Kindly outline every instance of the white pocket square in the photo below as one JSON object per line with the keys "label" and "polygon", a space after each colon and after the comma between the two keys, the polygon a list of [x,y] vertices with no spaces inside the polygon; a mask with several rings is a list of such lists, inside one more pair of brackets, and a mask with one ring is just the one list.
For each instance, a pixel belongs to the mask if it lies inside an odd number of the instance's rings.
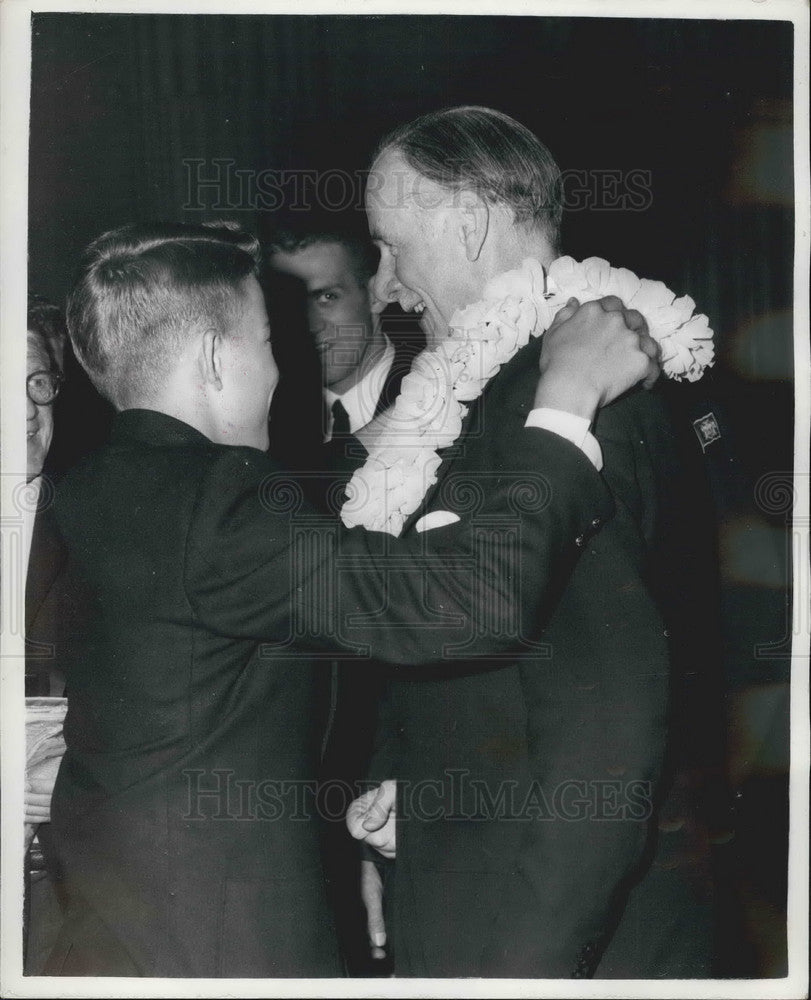
{"label": "white pocket square", "polygon": [[457,522],[461,519],[458,515],[450,511],[442,510],[436,510],[428,513],[419,519],[415,525],[415,530],[419,533],[429,530],[446,526]]}

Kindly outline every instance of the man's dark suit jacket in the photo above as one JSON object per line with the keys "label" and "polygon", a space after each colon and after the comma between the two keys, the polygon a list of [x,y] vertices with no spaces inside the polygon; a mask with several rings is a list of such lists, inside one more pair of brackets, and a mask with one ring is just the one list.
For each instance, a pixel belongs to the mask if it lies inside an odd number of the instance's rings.
{"label": "man's dark suit jacket", "polygon": [[[521,658],[507,657],[500,669],[432,679],[420,671],[394,672],[381,707],[381,734],[371,776],[398,779],[398,842],[393,885],[387,887],[397,975],[424,976],[581,977],[593,972],[643,853],[665,745],[669,663],[666,627],[658,604],[668,566],[658,546],[667,533],[670,443],[668,426],[654,394],[638,390],[599,412],[595,427],[604,457],[603,479],[615,502],[615,515],[600,531],[580,539],[581,559],[535,607]],[[458,442],[444,455],[438,483],[404,528],[405,539],[426,510],[447,509],[488,524],[482,506],[492,485],[510,468],[510,441],[518,440],[533,401],[540,341],[533,341],[505,366],[471,407]],[[511,610],[526,598],[520,587],[532,558],[517,535],[513,538],[493,527],[489,543],[507,559],[512,546],[520,565],[512,600],[490,612],[509,631]]]}
{"label": "man's dark suit jacket", "polygon": [[25,600],[26,696],[48,696],[61,693],[61,676],[58,664],[61,649],[73,627],[78,610],[74,593],[65,577],[66,551],[52,518],[51,512],[47,507],[37,513],[34,524],[26,578]]}
{"label": "man's dark suit jacket", "polygon": [[[68,647],[83,630],[85,623],[79,590],[67,574],[67,552],[54,522],[50,505],[51,481],[41,489],[39,499],[41,507],[35,517],[26,576],[25,601],[25,693],[27,697],[62,696],[64,687],[63,669]],[[62,902],[59,881],[59,861],[51,845],[50,824],[40,824],[37,829],[37,838],[25,860],[25,875],[24,960],[26,973],[39,974],[41,963],[54,941]],[[30,872],[41,867],[45,868],[32,878]]]}
{"label": "man's dark suit jacket", "polygon": [[[337,652],[449,670],[447,644],[466,641],[476,654],[492,658],[512,642],[510,635],[476,626],[486,609],[508,599],[516,582],[496,551],[484,548],[466,520],[423,538],[395,540],[357,530],[346,532],[302,504],[289,477],[258,450],[215,445],[186,424],[154,411],[132,410],[118,414],[110,443],[67,475],[56,497],[56,515],[73,568],[92,590],[96,609],[83,651],[68,667],[67,751],[57,781],[52,808],[52,828],[76,906],[48,971],[58,973],[200,976],[314,976],[339,974],[318,853],[316,824],[296,797],[315,774],[311,700],[318,653],[328,662]],[[582,551],[577,543],[598,519],[610,517],[614,505],[598,473],[572,444],[546,431],[528,430],[509,443],[510,461],[488,492],[483,513],[522,532],[521,610],[542,607],[555,583]],[[548,502],[530,509],[515,498],[525,483],[548,483]]]}

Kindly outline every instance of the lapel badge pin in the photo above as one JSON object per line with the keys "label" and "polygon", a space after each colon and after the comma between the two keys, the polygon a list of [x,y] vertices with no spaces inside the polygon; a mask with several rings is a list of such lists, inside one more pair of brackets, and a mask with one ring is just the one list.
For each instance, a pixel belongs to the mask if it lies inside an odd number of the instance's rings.
{"label": "lapel badge pin", "polygon": [[708,445],[717,440],[721,437],[720,427],[714,414],[711,412],[693,421],[693,426],[697,435],[703,451],[705,451]]}

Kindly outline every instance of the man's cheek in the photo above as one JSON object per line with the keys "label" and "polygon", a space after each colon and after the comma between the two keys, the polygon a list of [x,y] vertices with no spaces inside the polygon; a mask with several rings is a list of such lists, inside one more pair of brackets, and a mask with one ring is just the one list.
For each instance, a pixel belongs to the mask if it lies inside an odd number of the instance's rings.
{"label": "man's cheek", "polygon": [[280,378],[278,369],[274,363],[270,376],[270,385],[268,406],[269,405],[278,386]]}
{"label": "man's cheek", "polygon": [[49,450],[53,435],[54,427],[52,410],[48,407],[43,414],[42,410],[39,417],[40,423],[40,430],[37,436],[40,442],[43,453],[43,456]]}

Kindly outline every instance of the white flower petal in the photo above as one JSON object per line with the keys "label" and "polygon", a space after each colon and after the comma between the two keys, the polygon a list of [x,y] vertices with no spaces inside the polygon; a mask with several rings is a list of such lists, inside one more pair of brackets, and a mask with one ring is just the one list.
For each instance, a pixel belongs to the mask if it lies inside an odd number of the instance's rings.
{"label": "white flower petal", "polygon": [[610,283],[610,276],[611,268],[607,260],[597,257],[590,257],[583,261],[582,264],[585,275],[590,287],[596,292],[599,297],[609,294],[608,290]]}
{"label": "white flower petal", "polygon": [[623,303],[627,306],[637,310],[645,315],[647,311],[652,311],[664,306],[669,306],[675,298],[674,294],[662,281],[655,281],[642,278],[639,286],[629,301]]}
{"label": "white flower petal", "polygon": [[625,268],[612,268],[609,286],[606,294],[615,295],[621,299],[626,306],[628,306],[641,285],[641,279],[633,272]]}

